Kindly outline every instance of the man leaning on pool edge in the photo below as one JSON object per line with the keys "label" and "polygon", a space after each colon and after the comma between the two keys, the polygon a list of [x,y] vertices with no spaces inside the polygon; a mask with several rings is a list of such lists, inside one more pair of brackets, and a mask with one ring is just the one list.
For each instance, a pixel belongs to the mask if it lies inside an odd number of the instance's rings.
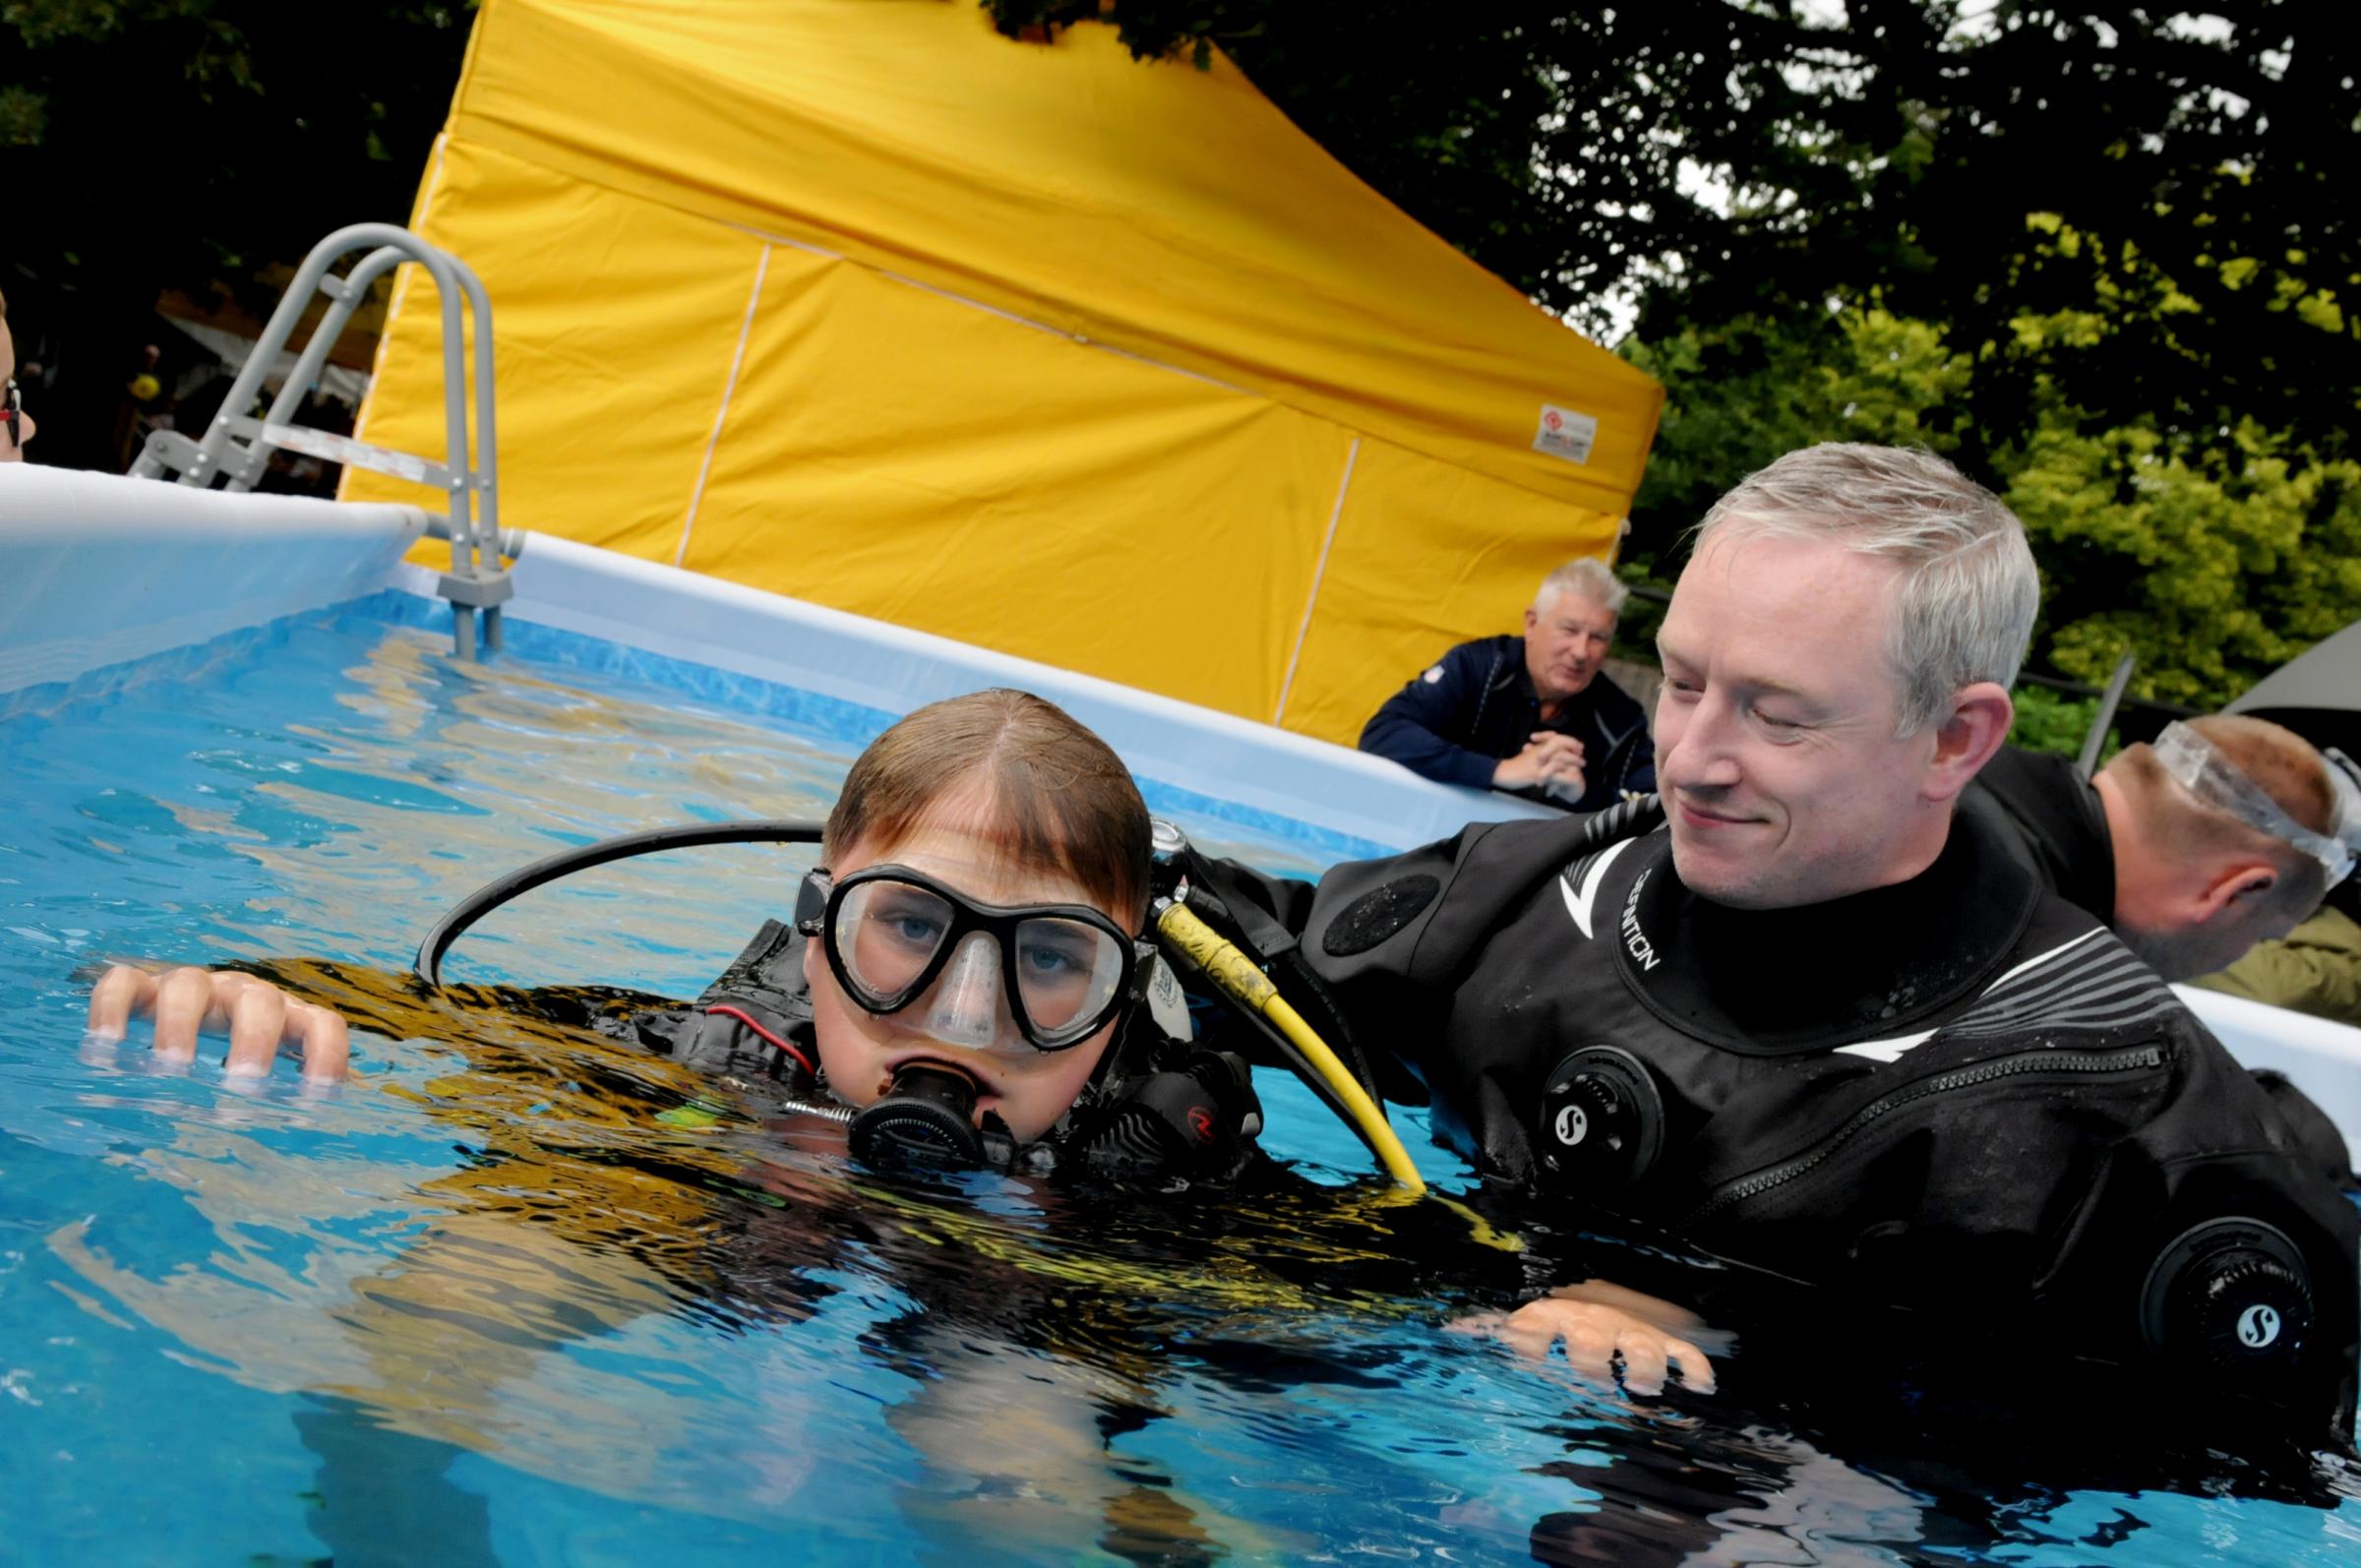
{"label": "man leaning on pool edge", "polygon": [[1524,794],[1575,810],[1594,811],[1655,788],[1654,752],[1645,710],[1603,672],[1628,590],[1602,561],[1582,557],[1545,576],[1524,616],[1523,633],[1462,642],[1405,685],[1365,723],[1358,747],[1439,782]]}
{"label": "man leaning on pool edge", "polygon": [[[2098,921],[2043,888],[1982,817],[1953,806],[2009,732],[2013,682],[2037,609],[2037,576],[2020,525],[1996,498],[1926,452],[1831,444],[1788,454],[1735,487],[1706,517],[1659,636],[1665,677],[1656,717],[1661,797],[1563,821],[1482,824],[1408,856],[1335,868],[1314,890],[1214,866],[1216,884],[1278,915],[1389,1098],[1432,1105],[1435,1131],[1491,1178],[1638,1219],[1730,1257],[1917,1313],[1928,1332],[2004,1333],[2052,1349],[2161,1368],[2350,1436],[2358,1217],[2217,1041]],[[1665,1364],[1668,1338],[1627,1326],[1602,1344],[1595,1281],[1529,1302],[1510,1321],[1528,1344],[1562,1330],[1581,1362]],[[1695,1347],[1670,1339],[1672,1364],[1686,1373]]]}

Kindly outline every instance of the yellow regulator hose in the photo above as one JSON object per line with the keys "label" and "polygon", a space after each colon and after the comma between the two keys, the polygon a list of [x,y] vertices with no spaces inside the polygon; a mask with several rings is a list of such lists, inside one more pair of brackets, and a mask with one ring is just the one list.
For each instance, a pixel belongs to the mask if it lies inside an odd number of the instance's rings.
{"label": "yellow regulator hose", "polygon": [[1248,956],[1177,900],[1161,900],[1156,917],[1157,931],[1228,995],[1265,1018],[1302,1054],[1339,1098],[1395,1181],[1414,1194],[1427,1190],[1408,1153],[1379,1107],[1334,1054]]}

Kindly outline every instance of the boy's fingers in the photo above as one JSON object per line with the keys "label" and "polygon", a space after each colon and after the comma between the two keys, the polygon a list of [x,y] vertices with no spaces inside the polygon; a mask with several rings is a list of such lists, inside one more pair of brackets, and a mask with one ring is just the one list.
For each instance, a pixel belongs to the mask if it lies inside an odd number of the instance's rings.
{"label": "boy's fingers", "polygon": [[233,1077],[268,1076],[283,1044],[300,1044],[304,1055],[303,1077],[314,1082],[340,1082],[349,1072],[349,1030],[345,1019],[330,1009],[294,999],[267,981],[236,971],[215,972],[185,965],[157,977],[128,965],[112,965],[93,986],[86,1026],[92,1037],[121,1041],[133,1015],[153,1010],[155,1022],[153,1049],[160,1060],[193,1063],[200,1034],[207,1028],[226,1028],[230,1039],[224,1069]]}
{"label": "boy's fingers", "polygon": [[145,1011],[154,1003],[155,980],[152,975],[127,965],[114,965],[105,972],[92,990],[86,1027],[90,1034],[119,1041],[127,1033],[129,1019],[134,1012]]}
{"label": "boy's fingers", "polygon": [[230,1019],[229,1050],[224,1068],[232,1076],[266,1076],[272,1071],[280,1042],[288,1036],[291,1023],[288,998],[274,987],[265,984],[235,988],[227,1000]]}
{"label": "boy's fingers", "polygon": [[347,1077],[349,1051],[347,1022],[340,1015],[327,1008],[305,1003],[296,1003],[296,1017],[290,1020],[289,1029],[299,1034],[303,1045],[303,1077],[314,1082],[337,1082]]}
{"label": "boy's fingers", "polygon": [[171,971],[158,980],[155,1000],[154,1052],[164,1059],[184,1062],[193,1061],[199,1033],[214,1009],[213,976],[201,968],[185,967]]}

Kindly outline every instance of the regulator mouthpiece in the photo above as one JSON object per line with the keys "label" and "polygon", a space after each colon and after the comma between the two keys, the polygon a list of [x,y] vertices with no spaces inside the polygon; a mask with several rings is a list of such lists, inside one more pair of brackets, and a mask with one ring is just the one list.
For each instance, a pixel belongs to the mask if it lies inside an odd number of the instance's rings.
{"label": "regulator mouthpiece", "polygon": [[863,1163],[878,1170],[911,1166],[1006,1166],[1014,1150],[997,1116],[987,1116],[988,1127],[980,1131],[975,1123],[978,1087],[970,1077],[944,1064],[916,1060],[897,1069],[886,1095],[855,1114],[847,1130],[851,1153]]}

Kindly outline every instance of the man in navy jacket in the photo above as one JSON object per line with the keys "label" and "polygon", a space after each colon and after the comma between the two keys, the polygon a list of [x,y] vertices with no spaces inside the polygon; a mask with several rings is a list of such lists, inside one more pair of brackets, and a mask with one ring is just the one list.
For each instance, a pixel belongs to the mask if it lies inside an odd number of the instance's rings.
{"label": "man in navy jacket", "polygon": [[1646,712],[1601,672],[1627,590],[1602,562],[1585,557],[1545,577],[1524,619],[1524,633],[1464,642],[1412,680],[1367,722],[1359,747],[1440,782],[1528,794],[1585,813],[1613,805],[1627,793],[1655,789],[1655,756]]}

